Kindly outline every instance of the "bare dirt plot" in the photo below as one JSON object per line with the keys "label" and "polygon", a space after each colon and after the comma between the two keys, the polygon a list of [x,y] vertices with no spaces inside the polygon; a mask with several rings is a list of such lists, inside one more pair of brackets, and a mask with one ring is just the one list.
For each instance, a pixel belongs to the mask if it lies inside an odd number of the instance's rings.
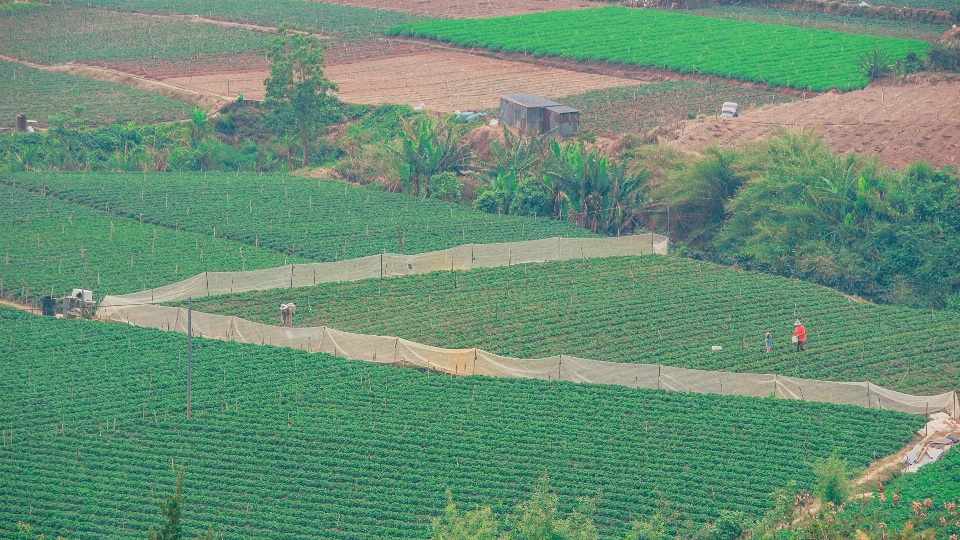
{"label": "bare dirt plot", "polygon": [[636,85],[637,80],[584,73],[460,53],[443,51],[383,60],[373,60],[328,67],[326,74],[339,85],[341,98],[346,102],[370,104],[393,103],[415,105],[423,102],[428,109],[443,111],[484,109],[499,106],[498,95],[506,93],[532,93],[551,98],[559,97],[600,88]]}
{"label": "bare dirt plot", "polygon": [[244,99],[263,100],[265,96],[264,79],[269,76],[269,71],[265,70],[236,73],[216,73],[204,75],[165,78],[164,82],[180,87],[223,96],[236,97],[239,93],[243,94]]}
{"label": "bare dirt plot", "polygon": [[700,148],[715,141],[721,144],[732,144],[739,141],[760,139],[779,126],[807,129],[815,127],[830,147],[839,152],[877,153],[887,166],[900,168],[914,161],[923,160],[933,165],[960,165],[960,81],[947,81],[933,79],[900,85],[889,82],[872,84],[866,89],[842,94],[830,93],[750,113],[740,118],[686,124],[676,140],[687,148]]}
{"label": "bare dirt plot", "polygon": [[394,11],[441,18],[480,18],[535,13],[539,12],[597,7],[597,3],[586,0],[316,0],[324,3]]}

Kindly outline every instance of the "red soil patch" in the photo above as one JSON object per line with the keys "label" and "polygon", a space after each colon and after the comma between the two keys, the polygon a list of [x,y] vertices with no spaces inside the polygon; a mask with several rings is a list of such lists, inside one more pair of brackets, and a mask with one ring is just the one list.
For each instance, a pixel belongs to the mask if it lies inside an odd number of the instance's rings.
{"label": "red soil patch", "polygon": [[951,165],[960,166],[960,81],[918,79],[909,83],[886,82],[872,84],[867,89],[840,94],[830,93],[746,114],[739,118],[708,122],[686,123],[676,140],[684,147],[700,148],[714,141],[723,145],[734,144],[738,141],[761,139],[779,126],[807,129],[814,128],[835,152],[876,153],[887,166],[901,168],[914,161],[923,160],[934,166]]}
{"label": "red soil patch", "polygon": [[597,7],[598,3],[585,0],[316,0],[325,3],[394,11],[441,18],[480,18],[535,13],[539,12]]}

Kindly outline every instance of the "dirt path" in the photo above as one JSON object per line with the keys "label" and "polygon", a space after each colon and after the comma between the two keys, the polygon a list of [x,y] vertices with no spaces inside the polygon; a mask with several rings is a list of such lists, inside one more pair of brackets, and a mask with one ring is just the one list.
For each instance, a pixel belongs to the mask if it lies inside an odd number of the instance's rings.
{"label": "dirt path", "polygon": [[194,88],[190,88],[173,83],[151,79],[111,69],[80,64],[71,63],[54,65],[43,65],[6,56],[0,54],[0,61],[15,63],[44,71],[59,72],[121,85],[156,94],[195,105],[215,112],[228,103],[232,102],[234,98]]}
{"label": "dirt path", "polygon": [[0,299],[0,306],[8,307],[13,308],[39,315],[41,310],[32,306],[27,305],[14,302],[6,300]]}

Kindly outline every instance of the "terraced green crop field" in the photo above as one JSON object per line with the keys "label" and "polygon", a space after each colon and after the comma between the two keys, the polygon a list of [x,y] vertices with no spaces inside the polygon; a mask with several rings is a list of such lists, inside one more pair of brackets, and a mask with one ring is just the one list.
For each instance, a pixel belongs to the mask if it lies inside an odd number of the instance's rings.
{"label": "terraced green crop field", "polygon": [[187,500],[184,514],[185,536],[192,537],[210,524],[226,538],[424,538],[430,517],[442,513],[446,486],[463,505],[490,504],[504,511],[528,496],[537,478],[546,471],[565,511],[580,497],[601,492],[596,517],[603,538],[622,538],[631,520],[669,511],[671,530],[687,539],[722,510],[738,510],[756,518],[772,505],[768,493],[792,480],[810,485],[809,461],[838,449],[857,468],[902,446],[922,424],[923,418],[887,411],[780,400],[631,390],[624,387],[476,377],[453,378],[291,350],[194,339],[192,420],[185,420],[185,336],[124,325],[42,318],[0,307],[0,494],[0,536],[14,538],[18,520],[30,524],[34,533],[73,538],[141,538],[161,520],[153,497],[170,492],[177,467],[184,467]]}
{"label": "terraced green crop field", "polygon": [[[397,336],[423,343],[450,348],[480,348],[502,355],[527,358],[564,354],[606,361],[660,364],[709,370],[767,373],[835,381],[868,381],[907,393],[930,394],[950,391],[960,386],[955,360],[960,354],[960,342],[954,330],[960,323],[960,315],[947,311],[936,312],[853,302],[835,291],[805,282],[671,257],[651,256],[566,261],[325,285],[304,289],[265,292],[206,299],[193,304],[201,311],[234,315],[274,325],[275,312],[264,308],[293,300],[301,308],[294,323],[298,326],[327,325],[343,331]],[[807,350],[798,355],[790,341],[794,319],[803,320],[808,332]],[[766,331],[774,333],[774,353],[766,354],[763,340]]]}
{"label": "terraced green crop field", "polygon": [[205,271],[253,270],[293,263],[339,260],[388,252],[420,253],[468,243],[486,243],[561,236],[582,237],[591,233],[564,222],[484,214],[458,205],[363,189],[339,183],[279,175],[233,174],[205,174],[30,173],[0,175],[0,276],[6,296],[37,298],[43,293],[79,287],[81,278],[80,247],[87,248],[87,284],[94,283],[98,295],[128,293],[171,283]]}
{"label": "terraced green crop field", "polygon": [[148,174],[144,175],[35,173],[24,175],[0,175],[0,183],[10,183],[136,219],[182,230],[217,236],[291,255],[297,255],[317,261],[341,260],[387,252],[412,254],[444,249],[468,243],[488,243],[527,240],[559,236],[586,237],[592,234],[574,225],[554,220],[491,215],[434,199],[423,200],[403,195],[370,190],[340,183],[292,176],[245,174]]}
{"label": "terraced green crop field", "polygon": [[[180,231],[139,222],[0,183],[0,279],[3,295],[19,300],[36,299],[45,294],[63,295],[81,286],[81,281],[101,299],[103,295],[138,291],[168,284],[205,271],[249,270],[282,266],[289,258],[274,251],[194,232]],[[80,255],[80,249],[86,249],[85,264]],[[292,258],[292,262],[302,262],[300,258]]]}
{"label": "terraced green crop field", "polygon": [[187,118],[192,106],[166,97],[123,86],[62,73],[50,72],[8,62],[0,62],[0,121],[0,127],[14,127],[16,114],[26,114],[29,119],[37,120],[39,126],[47,126],[49,117],[66,111],[70,116],[75,105],[85,106],[83,116],[89,119],[91,125],[103,125],[118,121],[147,122],[181,120]]}
{"label": "terraced green crop field", "polygon": [[633,9],[615,6],[602,8],[472,20],[443,20],[392,27],[391,34],[439,40],[465,47],[479,47],[508,52],[654,67],[687,73],[700,73],[767,84],[815,91],[860,89],[867,85],[867,77],[857,66],[857,55],[878,46],[894,58],[903,58],[907,52],[914,51],[923,56],[930,46],[927,42],[731,20],[662,11]]}

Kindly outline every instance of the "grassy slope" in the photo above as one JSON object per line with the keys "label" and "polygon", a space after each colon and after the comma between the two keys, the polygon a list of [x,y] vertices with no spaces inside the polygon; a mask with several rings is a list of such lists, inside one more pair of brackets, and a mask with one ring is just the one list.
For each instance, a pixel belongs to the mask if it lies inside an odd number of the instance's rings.
{"label": "grassy slope", "polygon": [[[86,288],[95,291],[96,299],[108,294],[127,293],[168,284],[205,271],[253,270],[284,265],[288,257],[270,250],[193,232],[177,231],[121,217],[6,185],[0,184],[0,276],[5,296],[22,299],[21,285],[27,285],[29,298],[35,299],[53,289],[56,295],[68,293],[73,288],[79,288],[84,275],[79,250],[86,248]],[[297,263],[304,259],[292,258]]]}
{"label": "grassy slope", "polygon": [[446,41],[463,46],[586,60],[649,66],[684,72],[695,72],[782,86],[822,91],[833,87],[844,90],[863,88],[868,81],[857,65],[857,54],[879,46],[894,58],[902,58],[909,50],[924,54],[930,45],[926,42],[858,35],[820,30],[695,16],[687,14],[619,7],[606,7],[596,9],[540,13],[529,15],[472,20],[444,20],[394,27],[390,33]]}
{"label": "grassy slope", "polygon": [[35,190],[45,189],[50,193],[99,208],[139,218],[141,211],[145,221],[207,234],[216,229],[218,236],[320,261],[341,260],[387,252],[411,254],[439,250],[467,243],[487,243],[526,240],[559,236],[578,237],[592,236],[589,232],[568,223],[550,220],[491,215],[434,199],[420,200],[405,195],[380,192],[335,182],[279,175],[235,174],[149,174],[145,175],[36,173],[24,175],[0,175],[0,183],[16,183]]}
{"label": "grassy slope", "polygon": [[885,411],[787,401],[628,390],[621,387],[488,378],[449,378],[291,350],[194,339],[193,390],[194,421],[184,422],[184,336],[128,326],[41,318],[0,308],[0,420],[5,442],[0,448],[0,536],[12,536],[17,520],[32,524],[35,532],[72,537],[140,538],[160,519],[150,495],[167,493],[173,482],[171,467],[185,467],[187,534],[211,524],[228,538],[259,536],[271,538],[423,538],[426,521],[441,511],[447,485],[459,502],[511,506],[526,496],[538,475],[548,471],[565,509],[578,497],[603,491],[597,514],[605,538],[621,536],[629,521],[668,507],[680,517],[674,523],[685,537],[722,509],[739,509],[755,517],[769,506],[768,492],[792,479],[806,485],[812,480],[805,462],[839,448],[857,467],[906,443],[923,419]]}
{"label": "grassy slope", "polygon": [[83,116],[90,119],[91,125],[101,125],[119,121],[147,122],[179,120],[186,119],[192,106],[162,96],[123,86],[62,73],[49,72],[7,62],[0,62],[0,127],[14,127],[16,114],[26,114],[29,119],[38,120],[38,125],[47,127],[49,117],[65,111],[71,116],[74,105],[84,105]]}
{"label": "grassy slope", "polygon": [[[960,320],[955,313],[856,303],[830,289],[800,281],[758,273],[747,273],[706,263],[657,256],[638,258],[630,257],[559,262],[336,284],[294,291],[271,291],[204,300],[195,304],[197,310],[236,315],[274,325],[268,306],[291,300],[301,307],[295,322],[298,326],[328,325],[341,330],[397,336],[443,347],[479,347],[499,354],[530,358],[562,353],[607,361],[650,363],[705,369],[780,374],[828,380],[868,381],[905,392],[930,393],[954,390],[960,383],[954,359],[960,352],[955,330]],[[793,353],[790,337],[796,317],[804,320],[808,333],[808,349],[802,354]],[[765,354],[762,339],[766,331],[774,332],[775,353]],[[723,351],[711,351],[712,344],[723,346]]]}

